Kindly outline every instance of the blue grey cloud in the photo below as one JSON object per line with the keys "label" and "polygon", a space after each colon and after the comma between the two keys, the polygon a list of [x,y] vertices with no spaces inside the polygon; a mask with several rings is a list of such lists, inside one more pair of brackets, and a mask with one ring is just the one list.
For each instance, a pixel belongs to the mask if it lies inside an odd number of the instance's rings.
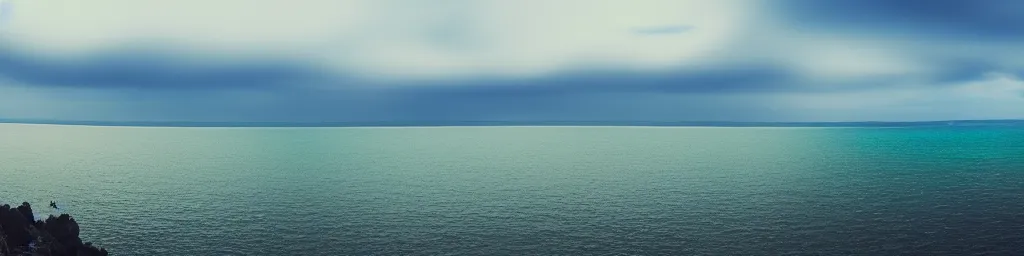
{"label": "blue grey cloud", "polygon": [[131,51],[114,51],[97,53],[84,57],[69,59],[55,59],[9,48],[0,48],[0,77],[31,85],[45,86],[123,89],[127,88],[146,89],[179,89],[272,87],[326,82],[328,75],[312,67],[292,62],[276,60],[264,60],[256,62],[236,62],[228,64],[208,65],[202,56],[176,54],[157,50]]}
{"label": "blue grey cloud", "polygon": [[648,92],[671,93],[716,93],[788,90],[800,85],[788,80],[792,74],[772,66],[733,66],[692,70],[682,69],[654,72],[607,70],[590,70],[563,73],[533,78],[469,78],[442,80],[413,80],[392,84],[352,79],[337,73],[327,73],[311,65],[273,60],[243,62],[219,61],[230,63],[209,67],[201,65],[207,58],[196,55],[183,55],[171,56],[159,51],[125,52],[110,52],[72,60],[55,60],[16,51],[0,49],[0,76],[27,84],[39,86],[109,89],[219,89],[242,88],[304,87],[386,86],[404,88],[410,92],[431,91],[450,91],[461,94],[483,92],[513,95],[532,94],[568,94],[580,92]]}
{"label": "blue grey cloud", "polygon": [[782,5],[777,6],[787,20],[794,26],[834,31],[898,34],[909,36],[926,37],[942,36],[949,40],[1024,40],[1024,2],[1016,0],[984,0],[978,1],[956,0],[831,0],[827,1],[811,0],[784,0]]}
{"label": "blue grey cloud", "polygon": [[[821,86],[820,82],[810,83],[801,79],[798,71],[771,62],[680,68],[661,71],[628,71],[613,69],[589,69],[528,78],[506,77],[480,77],[428,80],[398,80],[401,82],[383,82],[353,78],[345,74],[327,72],[315,66],[296,61],[283,61],[268,59],[246,62],[221,60],[214,66],[202,64],[212,59],[197,55],[178,54],[174,56],[158,51],[110,52],[69,60],[56,60],[8,49],[0,49],[0,76],[31,86],[106,89],[178,89],[201,90],[304,87],[387,87],[414,93],[445,92],[471,96],[476,93],[519,95],[593,93],[658,93],[681,94],[788,92],[836,91],[862,89],[891,85],[900,76],[884,76],[859,80],[830,82],[832,86]],[[940,71],[932,74],[908,74],[923,82],[937,86],[978,79],[987,73],[1001,68],[984,58],[932,58],[928,63]],[[1012,70],[1007,73],[1019,72],[1023,70]]]}

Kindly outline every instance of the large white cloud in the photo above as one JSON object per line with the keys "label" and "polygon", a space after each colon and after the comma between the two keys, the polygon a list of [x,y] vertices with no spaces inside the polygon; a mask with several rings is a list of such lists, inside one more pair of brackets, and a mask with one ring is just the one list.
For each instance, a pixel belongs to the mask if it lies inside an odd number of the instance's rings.
{"label": "large white cloud", "polygon": [[[45,53],[64,56],[131,45],[155,44],[203,53],[236,54],[272,54],[303,57],[353,73],[384,76],[536,75],[589,66],[608,66],[642,69],[660,69],[715,58],[709,54],[719,52],[747,28],[757,2],[736,0],[713,1],[693,0],[533,0],[511,1],[487,0],[404,1],[394,0],[291,0],[287,1],[207,0],[142,1],[132,0],[50,0],[44,1],[12,0],[17,12],[8,25],[6,36],[19,44]],[[647,34],[638,32],[665,27],[691,28],[677,33]]]}

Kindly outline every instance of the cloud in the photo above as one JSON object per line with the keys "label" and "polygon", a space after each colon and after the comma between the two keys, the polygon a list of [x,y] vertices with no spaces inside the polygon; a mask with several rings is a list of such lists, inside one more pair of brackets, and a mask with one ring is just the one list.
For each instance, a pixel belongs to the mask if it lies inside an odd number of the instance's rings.
{"label": "cloud", "polygon": [[675,25],[673,26],[664,26],[648,27],[644,27],[633,29],[633,32],[640,35],[655,35],[678,34],[684,33],[695,29],[691,26],[681,25]]}
{"label": "cloud", "polygon": [[[242,55],[278,54],[304,57],[311,62],[362,76],[393,79],[397,77],[428,78],[481,75],[520,76],[539,76],[587,65],[614,66],[647,69],[670,68],[684,63],[698,61],[706,53],[722,46],[739,33],[747,15],[754,7],[749,1],[650,0],[558,1],[527,0],[523,1],[475,1],[459,0],[437,1],[306,0],[261,2],[235,0],[215,1],[159,1],[143,3],[129,0],[97,0],[85,2],[71,0],[17,1],[19,14],[11,21],[11,41],[24,47],[52,54],[65,55],[119,48],[125,45],[156,45],[166,48],[184,49],[202,54],[227,52]],[[638,28],[657,28],[666,24],[676,27],[693,27],[685,37],[636,37],[630,32]]]}
{"label": "cloud", "polygon": [[73,120],[79,118],[87,118],[100,120],[118,118],[125,106],[120,98],[112,97],[106,92],[75,88],[61,88],[41,87],[22,84],[0,77],[0,118],[57,119]]}
{"label": "cloud", "polygon": [[857,120],[908,121],[964,119],[1011,119],[1024,117],[1024,87],[1024,80],[1012,74],[998,73],[988,73],[980,80],[962,82],[941,87],[923,86],[903,86],[895,88],[879,88],[854,92],[838,93],[834,92],[789,94],[776,96],[774,105],[787,109],[794,119],[820,121],[846,121]]}
{"label": "cloud", "polygon": [[113,52],[98,54],[84,58],[52,59],[21,52],[0,49],[0,75],[10,80],[35,86],[104,89],[218,90],[231,89],[271,89],[322,90],[353,89],[390,91],[397,90],[412,93],[449,92],[459,94],[471,94],[478,93],[515,95],[544,94],[564,95],[582,93],[730,93],[807,90],[815,89],[801,87],[795,73],[769,65],[756,65],[740,66],[732,65],[653,71],[606,69],[584,69],[537,77],[511,77],[495,76],[432,80],[405,80],[389,81],[359,80],[337,73],[324,72],[314,66],[285,61],[261,59],[236,60],[228,59],[210,62],[208,58],[192,55],[169,55],[162,51]]}
{"label": "cloud", "polygon": [[[997,96],[1018,94],[1019,77],[1024,76],[1024,39],[1017,0],[978,1],[869,0],[861,1],[652,0],[560,1],[443,0],[439,1],[372,0],[218,1],[51,0],[45,1],[9,0],[18,8],[0,38],[0,87],[38,109],[33,115],[87,116],[98,118],[225,121],[266,120],[390,120],[577,119],[813,121],[1021,116],[1018,98]],[[9,103],[4,113],[18,113]]]}
{"label": "cloud", "polygon": [[1024,80],[1017,76],[1012,74],[994,73],[986,74],[984,80],[965,83],[963,86],[956,88],[956,94],[964,97],[968,97],[981,100],[1005,100],[1018,101],[1024,104]]}
{"label": "cloud", "polygon": [[[834,3],[785,1],[781,12],[758,12],[759,1],[679,1],[659,0],[637,1],[465,1],[455,0],[431,2],[350,0],[346,1],[304,0],[255,4],[248,1],[163,1],[143,4],[125,0],[70,1],[18,1],[19,12],[9,42],[23,50],[18,57],[7,57],[7,64],[24,70],[29,60],[77,59],[80,65],[35,66],[39,71],[21,70],[7,72],[29,77],[24,73],[55,73],[54,78],[80,79],[65,71],[75,69],[102,75],[84,78],[108,77],[110,82],[124,86],[134,83],[195,87],[218,83],[259,86],[270,83],[308,85],[299,75],[322,76],[328,70],[347,81],[318,81],[321,86],[350,86],[355,79],[363,84],[409,84],[469,80],[544,80],[601,70],[662,76],[676,71],[688,75],[705,70],[721,70],[723,66],[769,66],[803,79],[799,83],[831,87],[878,85],[910,80],[939,82],[946,79],[976,79],[986,72],[1013,72],[1023,66],[1016,57],[997,58],[1002,54],[985,53],[980,56],[947,56],[971,51],[950,50],[964,47],[964,43],[909,41],[887,33],[888,27],[865,25],[864,34],[841,34],[817,30],[795,30],[791,28],[813,26],[792,22],[802,16],[810,24],[824,23],[843,29],[842,22],[872,15],[891,18],[878,10],[899,11],[918,2],[910,0],[887,2],[838,1]],[[917,19],[928,19],[932,12],[911,10]],[[125,48],[172,50],[124,52]],[[179,78],[173,75],[185,69],[193,73]],[[199,65],[214,60],[224,65]],[[840,10],[846,11],[836,15],[819,15]],[[998,46],[1011,51],[1022,47]],[[684,36],[635,36],[639,34]],[[68,81],[40,81],[60,84]],[[109,58],[122,59],[109,64]],[[990,44],[973,48],[992,48]],[[48,19],[57,14],[63,19]],[[148,64],[140,67],[129,62]]]}
{"label": "cloud", "polygon": [[4,26],[5,26],[8,20],[12,18],[11,16],[12,16],[13,7],[12,3],[7,0],[0,0],[0,31],[1,33]]}
{"label": "cloud", "polygon": [[[46,1],[17,1],[18,13],[11,22],[6,42],[39,57],[82,57],[105,51],[121,51],[125,46],[173,50],[177,53],[190,53],[205,61],[249,56],[256,60],[285,60],[366,80],[443,80],[496,76],[514,79],[549,76],[598,69],[668,72],[724,65],[776,65],[799,72],[812,84],[861,83],[865,80],[912,79],[947,75],[953,66],[969,62],[1010,72],[1023,66],[1020,54],[1008,54],[1022,49],[1013,37],[1024,22],[1012,12],[1019,1],[1007,0],[979,1],[933,1],[911,0],[877,1],[813,1],[789,0],[773,4],[756,1],[645,0],[571,1],[477,1],[457,0],[435,1],[308,0],[259,2],[235,0],[215,1],[160,1],[143,3],[127,0],[98,0],[92,1],[54,0]],[[971,50],[958,50],[970,36],[937,37],[933,31],[977,32],[1003,38],[999,40],[972,40]],[[990,47],[1005,48],[1004,53],[987,52],[963,57]],[[994,70],[979,70],[972,77]],[[682,36],[642,36],[638,35],[686,35]]]}
{"label": "cloud", "polygon": [[250,88],[299,85],[326,82],[328,76],[314,68],[279,60],[260,60],[256,61],[232,60],[223,60],[218,63],[199,56],[175,56],[171,52],[153,51],[130,51],[126,50],[97,53],[87,57],[71,58],[50,58],[8,48],[0,48],[0,76],[22,83],[45,86],[122,89],[127,88],[157,89]]}
{"label": "cloud", "polygon": [[821,1],[787,0],[771,5],[770,14],[759,20],[758,29],[743,40],[756,43],[742,47],[753,56],[790,68],[803,77],[806,83],[829,87],[900,87],[912,84],[942,87],[979,79],[990,72],[1017,73],[1024,71],[1024,39],[1018,31],[1024,28],[1017,20],[1024,16],[1024,9],[1001,9],[1019,5],[1020,1],[922,1],[918,0],[866,1]]}
{"label": "cloud", "polygon": [[892,36],[901,36],[963,41],[990,40],[1024,40],[1024,2],[1013,0],[964,1],[954,0],[844,0],[826,1],[804,0],[786,0],[776,9],[782,12],[789,25],[799,28],[848,33],[886,34]]}
{"label": "cloud", "polygon": [[11,31],[16,42],[24,42],[56,53],[71,53],[104,49],[121,46],[128,43],[157,42],[180,47],[207,48],[218,51],[237,49],[244,51],[257,49],[261,50],[303,47],[328,39],[337,33],[342,34],[359,29],[360,21],[374,14],[360,11],[372,11],[372,1],[330,1],[324,0],[264,1],[256,2],[239,0],[209,1],[158,1],[142,2],[127,0],[101,0],[85,2],[70,0],[36,1],[21,1],[16,2],[18,14],[11,22]]}

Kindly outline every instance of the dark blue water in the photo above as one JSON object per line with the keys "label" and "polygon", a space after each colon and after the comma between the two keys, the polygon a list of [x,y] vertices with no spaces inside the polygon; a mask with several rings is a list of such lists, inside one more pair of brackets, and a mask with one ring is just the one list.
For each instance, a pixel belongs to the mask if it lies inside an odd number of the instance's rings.
{"label": "dark blue water", "polygon": [[40,203],[57,200],[82,223],[83,237],[120,255],[773,255],[1022,255],[1024,238],[1024,129],[1009,127],[894,128],[680,128],[590,127],[319,128],[160,128],[0,125],[0,201]]}

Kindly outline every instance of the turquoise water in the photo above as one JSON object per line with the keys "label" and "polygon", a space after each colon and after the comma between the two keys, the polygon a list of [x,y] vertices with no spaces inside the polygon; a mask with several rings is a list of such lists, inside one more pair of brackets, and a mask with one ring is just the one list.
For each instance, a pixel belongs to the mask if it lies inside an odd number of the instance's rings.
{"label": "turquoise water", "polygon": [[119,255],[518,255],[610,254],[743,255],[817,254],[887,255],[900,254],[1024,254],[1019,242],[1024,241],[1024,129],[991,127],[929,128],[765,128],[519,127],[349,128],[136,128],[0,124],[0,202],[32,202],[38,209],[55,199],[82,224],[82,237]]}

